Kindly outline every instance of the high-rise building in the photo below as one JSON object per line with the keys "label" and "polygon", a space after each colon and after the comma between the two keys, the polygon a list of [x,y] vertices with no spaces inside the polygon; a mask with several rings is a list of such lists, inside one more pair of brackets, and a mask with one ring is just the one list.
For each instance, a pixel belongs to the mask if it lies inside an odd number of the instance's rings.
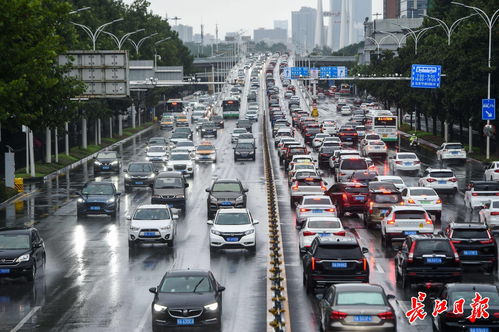
{"label": "high-rise building", "polygon": [[400,0],[384,0],[383,3],[383,18],[386,19],[394,19],[399,17],[400,15]]}
{"label": "high-rise building", "polygon": [[274,29],[278,29],[277,28],[286,30],[287,32],[288,28],[288,20],[274,20]]}
{"label": "high-rise building", "polygon": [[327,30],[327,34],[326,38],[328,47],[335,51],[339,49],[340,27],[341,22],[340,20],[341,10],[341,6],[342,0],[329,0],[329,9],[327,23],[328,27]]}
{"label": "high-rise building", "polygon": [[357,43],[363,39],[364,35],[364,22],[370,19],[372,14],[372,8],[371,1],[361,0],[342,0],[338,3],[332,3],[333,13],[339,8],[339,30],[338,43],[333,42],[334,46],[333,50],[345,47],[351,44]]}
{"label": "high-rise building", "polygon": [[277,43],[287,43],[287,30],[278,28],[272,29],[268,29],[260,28],[254,30],[254,41],[257,43],[263,41],[270,44]]}
{"label": "high-rise building", "polygon": [[305,53],[310,52],[314,49],[315,35],[316,9],[308,7],[303,7],[298,11],[292,11],[292,41],[296,48],[299,53]]}
{"label": "high-rise building", "polygon": [[176,31],[178,33],[179,37],[184,43],[191,42],[193,41],[193,27],[187,25],[180,24],[172,26],[172,30]]}
{"label": "high-rise building", "polygon": [[418,18],[422,17],[427,14],[428,0],[400,0],[400,18]]}

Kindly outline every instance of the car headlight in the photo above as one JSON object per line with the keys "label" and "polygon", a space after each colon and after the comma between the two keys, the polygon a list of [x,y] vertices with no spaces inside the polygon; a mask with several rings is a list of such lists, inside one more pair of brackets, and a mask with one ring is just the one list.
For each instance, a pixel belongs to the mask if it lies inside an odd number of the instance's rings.
{"label": "car headlight", "polygon": [[115,198],[114,197],[109,199],[108,198],[107,203],[114,203],[115,202]]}
{"label": "car headlight", "polygon": [[167,310],[167,308],[168,307],[157,304],[154,304],[153,307],[154,311],[159,312],[163,312]]}
{"label": "car headlight", "polygon": [[179,194],[175,195],[175,198],[184,198],[185,197],[184,194]]}
{"label": "car headlight", "polygon": [[84,199],[82,198],[78,198],[77,201],[79,203],[83,203],[84,201]]}
{"label": "car headlight", "polygon": [[168,226],[160,227],[161,230],[170,230],[171,229],[171,225],[166,225]]}
{"label": "car headlight", "polygon": [[236,198],[236,202],[243,202],[244,200],[244,196],[242,195]]}
{"label": "car headlight", "polygon": [[235,154],[237,155],[241,155],[239,154],[241,153],[236,151]]}
{"label": "car headlight", "polygon": [[146,161],[149,161],[150,159],[147,155],[145,158]]}
{"label": "car headlight", "polygon": [[189,167],[188,170],[191,171],[192,171],[192,167]]}
{"label": "car headlight", "polygon": [[156,174],[154,173],[151,174],[147,177],[150,179],[154,178]]}
{"label": "car headlight", "polygon": [[216,311],[218,308],[218,303],[216,302],[205,306],[204,307],[205,309],[211,311]]}
{"label": "car headlight", "polygon": [[16,263],[25,262],[30,260],[30,254],[25,254],[23,255],[22,255],[15,260]]}
{"label": "car headlight", "polygon": [[117,165],[118,163],[118,161],[116,160],[114,161],[113,162],[112,160],[111,165]]}
{"label": "car headlight", "polygon": [[212,229],[209,231],[213,234],[217,235],[221,235],[221,232],[218,231],[214,229]]}
{"label": "car headlight", "polygon": [[250,230],[244,232],[245,235],[253,234],[255,231],[254,229],[250,229]]}
{"label": "car headlight", "polygon": [[213,196],[210,195],[210,202],[215,203],[217,202],[217,198]]}
{"label": "car headlight", "polygon": [[131,226],[130,225],[130,230],[133,231],[138,231],[141,229],[139,227]]}
{"label": "car headlight", "polygon": [[95,159],[94,164],[98,166],[102,165],[102,163],[100,161],[96,160]]}

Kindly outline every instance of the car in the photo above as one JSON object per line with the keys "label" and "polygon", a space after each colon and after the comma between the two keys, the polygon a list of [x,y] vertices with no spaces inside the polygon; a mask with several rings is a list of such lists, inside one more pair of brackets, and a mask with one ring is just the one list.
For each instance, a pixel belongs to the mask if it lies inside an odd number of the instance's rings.
{"label": "car", "polygon": [[9,278],[24,277],[27,281],[32,282],[37,278],[38,272],[44,270],[46,263],[46,257],[45,244],[37,229],[33,227],[4,227],[0,229],[0,278]]}
{"label": "car", "polygon": [[[374,190],[370,190],[368,195],[365,209],[363,219],[365,225],[369,227],[373,227],[381,224],[383,219],[388,215],[395,206],[404,204],[404,202],[400,192],[397,189],[393,190],[389,190],[387,186],[382,189]],[[394,185],[389,183],[388,183],[388,185]]]}
{"label": "car", "polygon": [[[445,310],[432,319],[433,331],[437,331],[441,332],[448,331],[453,331],[488,332],[496,331],[499,324],[499,291],[497,285],[478,283],[449,283],[443,286],[436,295],[435,300],[445,301],[449,304]],[[488,298],[488,307],[487,309],[488,317],[482,317],[473,322],[468,319],[472,314],[472,308],[470,305],[478,292],[482,298]],[[463,313],[454,313],[454,303],[460,299],[464,300]]]}
{"label": "car", "polygon": [[307,218],[317,216],[332,217],[336,217],[337,213],[336,208],[329,197],[325,195],[309,195],[302,198],[301,202],[297,203],[295,208],[296,214],[296,228],[301,229],[304,223]]}
{"label": "car", "polygon": [[214,115],[211,120],[215,125],[217,129],[223,129],[224,127],[224,121],[223,117],[219,115]]}
{"label": "car", "polygon": [[170,171],[166,172],[161,172],[157,175],[152,187],[152,191],[151,204],[166,204],[172,207],[185,211],[186,203],[186,188],[190,186],[186,181],[183,174],[177,171],[173,172]]}
{"label": "car", "polygon": [[222,323],[222,294],[225,288],[218,283],[210,271],[200,270],[187,269],[183,270],[172,270],[167,272],[162,279],[158,286],[150,288],[149,291],[155,295],[151,305],[152,319],[152,328],[153,332],[157,332],[165,329],[197,327],[203,328],[210,327],[220,331]]}
{"label": "car", "polygon": [[300,155],[301,154],[296,154],[292,156],[291,159],[288,164],[288,168],[284,170],[288,172],[291,171],[294,167],[294,165],[300,163],[300,164],[303,163],[313,164],[315,167],[315,161],[316,161],[312,155],[308,154],[304,154]]}
{"label": "car", "polygon": [[174,214],[168,205],[150,204],[152,205],[141,205],[136,208],[133,215],[127,216],[127,220],[130,222],[128,240],[129,247],[134,248],[137,243],[167,243],[168,247],[173,247],[176,233],[176,224],[175,220],[178,219],[178,215]]}
{"label": "car", "polygon": [[199,162],[205,161],[209,161],[215,163],[217,162],[217,154],[216,149],[214,145],[208,142],[202,142],[196,147],[195,154],[195,160]]}
{"label": "car", "polygon": [[246,111],[245,118],[247,120],[258,122],[258,111],[253,109],[249,109]]}
{"label": "car", "polygon": [[343,217],[345,213],[363,213],[365,210],[365,205],[367,200],[368,190],[367,186],[365,184],[357,183],[345,182],[340,183],[336,183],[329,188],[324,194],[330,197],[337,210],[338,217]]}
{"label": "car", "polygon": [[319,302],[319,313],[320,330],[325,332],[336,331],[374,331],[393,332],[397,331],[397,319],[395,311],[389,300],[395,299],[394,295],[386,295],[383,288],[379,285],[371,284],[356,284],[347,283],[333,285],[328,288]]}
{"label": "car", "polygon": [[338,130],[338,129],[337,125],[335,121],[330,121],[324,120],[321,126],[322,132],[331,135],[336,135]]}
{"label": "car", "polygon": [[382,159],[386,158],[388,150],[386,145],[383,141],[379,140],[380,141],[369,140],[366,145],[361,145],[361,147],[362,155],[366,157],[375,158],[380,158]]}
{"label": "car", "polygon": [[175,114],[174,118],[175,122],[175,126],[178,127],[187,127],[189,126],[189,122],[187,116],[188,115],[182,114]]}
{"label": "car", "polygon": [[211,187],[206,188],[206,192],[208,193],[207,203],[208,219],[211,219],[219,209],[234,208],[246,208],[247,200],[247,195],[248,189],[243,186],[240,180],[236,179],[218,179],[213,182]]}
{"label": "car", "polygon": [[368,171],[369,168],[365,159],[364,158],[360,158],[353,156],[349,156],[345,157],[342,157],[339,162],[338,167],[336,171],[336,181],[338,182],[347,181],[352,174],[357,171]]}
{"label": "car", "polygon": [[401,190],[401,194],[406,206],[420,206],[424,208],[429,214],[435,215],[436,222],[441,222],[442,205],[442,201],[439,196],[435,190],[431,188],[413,187],[408,187]]}
{"label": "car", "polygon": [[462,266],[459,255],[456,250],[450,239],[440,235],[424,234],[419,235],[410,235],[406,237],[402,245],[395,256],[395,272],[397,283],[403,288],[409,287],[413,284],[423,284],[427,285],[438,284],[453,282],[460,282],[462,279]]}
{"label": "car", "polygon": [[361,125],[357,125],[359,126],[355,126],[355,130],[358,134],[359,140],[361,140],[365,137],[366,131],[367,130],[365,126]]}
{"label": "car", "polygon": [[352,115],[352,111],[351,107],[347,105],[348,106],[342,106],[340,112],[341,115],[343,116],[347,116]]}
{"label": "car", "polygon": [[182,139],[183,140],[178,140],[176,144],[175,143],[175,148],[171,152],[177,151],[177,152],[181,151],[186,152],[190,154],[194,153],[195,149],[195,146],[192,140]]}
{"label": "car", "polygon": [[239,135],[238,139],[236,144],[240,142],[250,143],[254,145],[256,144],[256,142],[255,138],[252,133],[243,133]]}
{"label": "car", "polygon": [[311,143],[313,149],[317,151],[319,149],[323,142],[324,138],[331,136],[329,134],[321,133],[317,133],[313,139]]}
{"label": "car", "polygon": [[499,198],[493,199],[487,202],[483,206],[479,211],[479,221],[486,224],[491,232],[495,235],[499,233]]}
{"label": "car", "polygon": [[378,181],[385,182],[393,183],[398,190],[401,191],[407,187],[405,183],[401,177],[400,176],[384,175],[383,176],[379,175],[374,179],[374,181]]}
{"label": "car", "polygon": [[484,180],[493,181],[499,181],[499,161],[493,161],[487,166],[484,172]]}
{"label": "car", "polygon": [[313,124],[315,125],[310,125],[303,129],[303,135],[305,143],[305,144],[312,145],[313,140],[316,136],[317,134],[321,134],[322,136],[321,130],[318,124]]}
{"label": "car", "polygon": [[157,145],[159,146],[149,146],[146,152],[146,160],[155,163],[162,163],[168,161],[168,151],[166,147],[165,146],[161,146]]}
{"label": "car", "polygon": [[284,169],[288,169],[291,161],[292,161],[294,156],[297,155],[305,155],[309,153],[308,149],[306,147],[302,146],[289,146],[286,150],[283,156],[283,159]]}
{"label": "car", "polygon": [[297,176],[292,184],[291,188],[291,192],[290,201],[292,207],[295,207],[295,203],[301,201],[304,196],[311,195],[321,195],[327,190],[326,186],[327,182],[323,181],[322,176]]}
{"label": "car", "polygon": [[170,155],[169,161],[167,162],[166,169],[168,171],[175,171],[180,172],[184,175],[194,177],[194,166],[192,161],[191,156],[188,152],[180,151],[182,152],[176,152],[172,151]]}
{"label": "car", "polygon": [[201,126],[200,134],[201,138],[213,136],[213,137],[217,138],[217,128],[215,123],[210,121],[206,121],[208,122],[204,122]]}
{"label": "car", "polygon": [[449,192],[453,194],[457,192],[458,188],[458,180],[454,173],[452,169],[441,169],[427,168],[423,173],[422,177],[418,181],[418,185],[422,187],[429,187],[435,189],[438,193],[438,191],[445,192]]}
{"label": "car", "polygon": [[360,183],[368,185],[370,181],[375,181],[375,180],[378,175],[377,171],[368,169],[369,170],[366,170],[356,171],[351,174],[347,180],[349,182]]}
{"label": "car", "polygon": [[191,124],[193,124],[195,123],[202,118],[204,118],[206,114],[206,110],[194,110],[191,115]]}
{"label": "car", "polygon": [[360,145],[362,146],[368,144],[369,141],[379,141],[381,140],[381,136],[378,134],[370,132],[367,132],[362,140],[361,139]]}
{"label": "car", "polygon": [[346,232],[344,228],[340,219],[336,217],[315,216],[306,218],[304,222],[302,227],[299,232],[299,249],[300,255],[303,255],[310,246],[315,237],[342,236],[346,235]]}
{"label": "car", "polygon": [[464,200],[465,204],[468,208],[472,210],[481,207],[491,199],[497,198],[499,195],[499,183],[495,182],[485,181],[471,181],[468,185],[466,190],[464,194]]}
{"label": "car", "polygon": [[173,132],[170,138],[170,141],[169,146],[173,148],[176,144],[177,143],[182,140],[190,140],[192,136],[192,134],[190,134],[187,132]]}
{"label": "car", "polygon": [[303,282],[307,293],[313,293],[318,286],[324,288],[336,283],[369,283],[369,265],[364,255],[368,252],[368,248],[362,248],[355,236],[350,234],[342,236],[315,237],[302,259],[303,265]]}
{"label": "car", "polygon": [[238,161],[242,159],[244,160],[248,160],[249,159],[255,161],[256,155],[255,151],[256,149],[255,145],[254,145],[253,141],[245,141],[240,138],[239,138],[234,148],[234,161]]}
{"label": "car", "polygon": [[177,129],[176,127],[173,133],[176,134],[180,133],[184,133],[188,134],[188,137],[184,138],[192,141],[193,133],[191,128],[189,127],[178,127]]}
{"label": "car", "polygon": [[333,155],[330,159],[329,161],[329,165],[334,174],[335,172],[336,174],[336,170],[342,158],[356,157],[361,158],[360,154],[358,150],[350,149],[339,149],[341,150],[336,150]]}
{"label": "car", "polygon": [[167,147],[168,145],[168,140],[164,137],[152,137],[147,141],[146,146],[146,151],[148,150],[150,146],[162,146]]}
{"label": "car", "polygon": [[174,125],[174,120],[173,116],[165,115],[167,116],[162,116],[160,123],[160,129],[166,129],[170,130],[173,129]]}
{"label": "car", "polygon": [[94,158],[95,159],[93,165],[94,173],[101,172],[112,172],[119,173],[121,169],[121,160],[119,154],[115,151],[102,151],[97,154]]}
{"label": "car", "polygon": [[415,206],[394,206],[391,210],[381,221],[381,241],[383,249],[392,247],[393,242],[403,241],[407,235],[421,234],[433,234],[434,230],[434,225],[432,220],[424,208]]}
{"label": "car", "polygon": [[437,160],[441,162],[457,161],[462,163],[466,162],[467,157],[465,149],[461,143],[443,143],[437,151]]}
{"label": "car", "polygon": [[421,162],[416,154],[411,152],[399,152],[394,155],[396,156],[389,157],[388,163],[390,169],[394,174],[398,171],[409,172],[414,172],[419,173],[421,170]]}
{"label": "car", "polygon": [[111,182],[104,182],[92,181],[86,183],[83,187],[81,191],[77,192],[78,197],[77,202],[77,217],[79,218],[84,217],[90,214],[102,215],[103,214],[109,215],[115,219],[119,210],[121,193],[117,191],[115,185]]}
{"label": "car", "polygon": [[247,129],[245,128],[234,128],[234,129],[231,135],[231,143],[236,143],[239,135],[244,133],[248,133]]}
{"label": "car", "polygon": [[213,220],[208,220],[207,223],[211,226],[209,235],[210,251],[212,252],[218,249],[237,248],[249,249],[252,252],[256,252],[256,237],[254,224],[255,225],[259,223],[259,221],[254,219],[249,211],[245,208],[235,208],[233,209],[222,209],[218,210]]}
{"label": "car", "polygon": [[252,132],[252,128],[253,122],[249,120],[241,119],[237,121],[236,126],[238,128],[243,128],[247,130],[248,132]]}
{"label": "car", "polygon": [[463,267],[470,267],[475,273],[479,270],[493,274],[497,274],[498,261],[497,246],[496,240],[491,234],[486,224],[478,223],[461,223],[451,222],[445,229],[445,235],[451,240],[459,255]]}
{"label": "car", "polygon": [[157,171],[151,162],[130,162],[127,167],[127,168],[123,170],[124,174],[124,187],[126,193],[133,187],[144,187],[149,188],[154,181]]}

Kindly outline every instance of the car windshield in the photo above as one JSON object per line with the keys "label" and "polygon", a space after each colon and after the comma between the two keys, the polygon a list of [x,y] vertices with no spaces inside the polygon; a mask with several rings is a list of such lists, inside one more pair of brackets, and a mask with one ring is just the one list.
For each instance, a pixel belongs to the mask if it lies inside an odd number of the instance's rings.
{"label": "car windshield", "polygon": [[411,189],[410,191],[410,195],[417,196],[437,196],[436,192],[434,190],[430,189],[421,189],[417,188],[419,189]]}
{"label": "car windshield", "polygon": [[413,160],[417,159],[417,156],[413,154],[398,154],[397,157],[397,159],[402,160]]}
{"label": "car windshield", "polygon": [[477,292],[484,298],[490,298],[488,303],[490,307],[494,307],[499,306],[499,296],[497,291],[486,291],[479,289],[475,289],[468,291],[466,290],[452,291],[450,295],[449,303],[455,303],[457,300],[464,299],[464,306],[469,307],[475,297]]}
{"label": "car windshield", "polygon": [[165,177],[161,177],[156,179],[154,186],[156,189],[177,188],[183,188],[184,184],[182,179],[178,177],[170,177],[172,178]]}
{"label": "car windshield", "polygon": [[250,220],[248,214],[246,213],[219,213],[216,218],[215,223],[215,224],[220,225],[241,225],[250,224]]}
{"label": "car windshield", "polygon": [[130,164],[128,168],[128,171],[131,172],[152,172],[152,168],[150,164]]}
{"label": "car windshield", "polygon": [[358,245],[322,245],[317,247],[317,251],[315,255],[317,258],[332,259],[356,259],[354,260],[362,259],[363,257],[362,253]]}
{"label": "car windshield", "polygon": [[248,143],[240,143],[236,145],[236,150],[253,150],[254,148],[254,146],[252,144]]}
{"label": "car windshield", "polygon": [[363,159],[346,159],[342,161],[340,168],[343,170],[363,170],[368,168],[368,166],[365,160]]}
{"label": "car windshield", "polygon": [[134,217],[132,218],[135,220],[165,220],[170,219],[170,214],[168,209],[164,208],[138,208],[135,213]]}
{"label": "car windshield", "polygon": [[395,219],[412,219],[416,220],[425,219],[426,217],[426,215],[424,211],[412,210],[407,210],[405,211],[399,211],[395,212]]}
{"label": "car windshield", "polygon": [[187,141],[181,141],[176,144],[176,147],[190,147],[194,146],[193,142]]}
{"label": "car windshield", "polygon": [[164,147],[160,146],[153,146],[149,148],[148,152],[164,152],[166,151]]}
{"label": "car windshield", "polygon": [[341,222],[337,220],[310,220],[308,223],[308,228],[317,229],[333,229],[342,228]]}
{"label": "car windshield", "polygon": [[242,128],[238,129],[234,129],[233,133],[236,134],[246,133],[247,132],[246,129]]}
{"label": "car windshield", "polygon": [[489,239],[488,233],[486,229],[454,229],[452,233],[452,238],[475,239]]}
{"label": "car windshield", "polygon": [[175,161],[179,161],[190,160],[190,158],[189,154],[180,153],[176,153],[171,155],[170,160]]}
{"label": "car windshield", "polygon": [[312,164],[307,164],[303,165],[295,165],[294,168],[295,171],[300,170],[315,170],[315,166]]}
{"label": "car windshield", "polygon": [[113,151],[108,151],[104,152],[101,152],[97,155],[97,159],[116,159],[117,157],[117,153]]}
{"label": "car windshield", "polygon": [[322,180],[321,179],[313,178],[300,178],[302,179],[297,179],[299,186],[321,186],[322,182]]}
{"label": "car windshield", "polygon": [[394,178],[385,178],[380,181],[387,182],[397,184],[404,184],[403,180],[402,179]]}
{"label": "car windshield", "polygon": [[180,277],[169,277],[165,278],[160,288],[159,292],[164,293],[194,293],[211,292],[212,290],[211,284],[208,278],[203,276],[184,276]]}
{"label": "car windshield", "polygon": [[463,149],[462,145],[460,144],[447,144],[445,147],[445,149]]}
{"label": "car windshield", "polygon": [[373,196],[372,198],[374,202],[379,203],[390,203],[392,204],[397,203],[401,201],[401,194],[397,193],[391,193],[387,194],[383,193],[378,193],[371,195]]}
{"label": "car windshield", "polygon": [[197,147],[197,151],[214,151],[215,149],[216,148],[212,145],[201,145]]}
{"label": "car windshield", "polygon": [[368,193],[368,188],[365,186],[359,186],[361,185],[357,186],[345,187],[345,192],[353,194],[364,194]]}
{"label": "car windshield", "polygon": [[493,192],[499,191],[499,183],[495,183],[491,182],[486,184],[482,183],[478,184],[474,184],[473,189],[474,187],[474,191],[495,191]]}
{"label": "car windshield", "polygon": [[185,132],[176,132],[172,134],[171,139],[183,139],[188,138],[189,134]]}
{"label": "car windshield", "polygon": [[215,124],[212,122],[205,122],[207,123],[203,123],[203,129],[208,129],[206,128],[210,129],[215,128]]}
{"label": "car windshield", "polygon": [[454,173],[451,171],[434,171],[430,172],[430,177],[441,178],[449,178],[454,177]]}
{"label": "car windshield", "polygon": [[113,186],[109,184],[88,184],[83,188],[82,193],[82,194],[87,195],[111,195],[114,193]]}
{"label": "car windshield", "polygon": [[150,139],[148,143],[150,145],[156,144],[160,145],[164,145],[165,144],[165,140],[161,138],[158,138],[154,139]]}
{"label": "car windshield", "polygon": [[241,188],[239,183],[233,182],[218,182],[213,185],[212,192],[241,192]]}
{"label": "car windshield", "polygon": [[419,256],[423,255],[440,254],[444,254],[447,256],[453,256],[453,252],[451,248],[449,240],[418,240],[416,244],[414,255]]}
{"label": "car windshield", "polygon": [[322,198],[318,197],[308,198],[305,197],[303,201],[303,204],[306,205],[311,205],[309,204],[316,205],[327,205],[331,204],[330,198],[328,197]]}
{"label": "car windshield", "polygon": [[378,135],[368,134],[370,135],[366,135],[365,138],[367,140],[379,140],[380,138],[380,136]]}
{"label": "car windshield", "polygon": [[23,234],[0,234],[0,250],[7,250],[26,249],[30,249],[30,239],[29,235]]}
{"label": "car windshield", "polygon": [[379,305],[383,306],[386,305],[384,298],[382,293],[378,292],[371,292],[361,291],[357,292],[353,291],[341,291],[337,293],[336,301],[336,305]]}

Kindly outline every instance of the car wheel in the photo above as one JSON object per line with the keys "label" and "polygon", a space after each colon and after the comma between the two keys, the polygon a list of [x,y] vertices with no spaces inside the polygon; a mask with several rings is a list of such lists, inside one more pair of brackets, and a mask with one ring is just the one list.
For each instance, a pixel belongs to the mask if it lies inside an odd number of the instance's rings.
{"label": "car wheel", "polygon": [[441,213],[437,213],[435,216],[435,220],[436,222],[441,223]]}
{"label": "car wheel", "polygon": [[33,282],[36,278],[37,271],[36,264],[37,263],[33,264],[32,269],[30,274],[26,275],[26,278],[28,282]]}
{"label": "car wheel", "polygon": [[162,331],[161,327],[157,326],[153,324],[152,327],[152,331],[155,332],[162,332]]}
{"label": "car wheel", "polygon": [[405,289],[410,287],[410,283],[405,274],[404,272],[401,277],[401,286],[404,290]]}
{"label": "car wheel", "polygon": [[381,244],[382,248],[386,249],[387,247],[387,242],[386,237],[382,235],[381,238]]}
{"label": "car wheel", "polygon": [[308,278],[306,278],[305,285],[306,289],[306,293],[308,294],[312,294],[314,291],[314,289],[315,285],[314,285],[313,281]]}
{"label": "car wheel", "polygon": [[251,254],[255,254],[256,252],[256,244],[248,248],[248,250]]}
{"label": "car wheel", "polygon": [[218,252],[218,248],[214,247],[210,245],[210,254],[216,254]]}
{"label": "car wheel", "polygon": [[130,186],[125,186],[124,189],[126,193],[130,192],[131,190]]}
{"label": "car wheel", "polygon": [[136,242],[131,240],[128,240],[128,244],[129,248],[135,249],[136,245]]}

